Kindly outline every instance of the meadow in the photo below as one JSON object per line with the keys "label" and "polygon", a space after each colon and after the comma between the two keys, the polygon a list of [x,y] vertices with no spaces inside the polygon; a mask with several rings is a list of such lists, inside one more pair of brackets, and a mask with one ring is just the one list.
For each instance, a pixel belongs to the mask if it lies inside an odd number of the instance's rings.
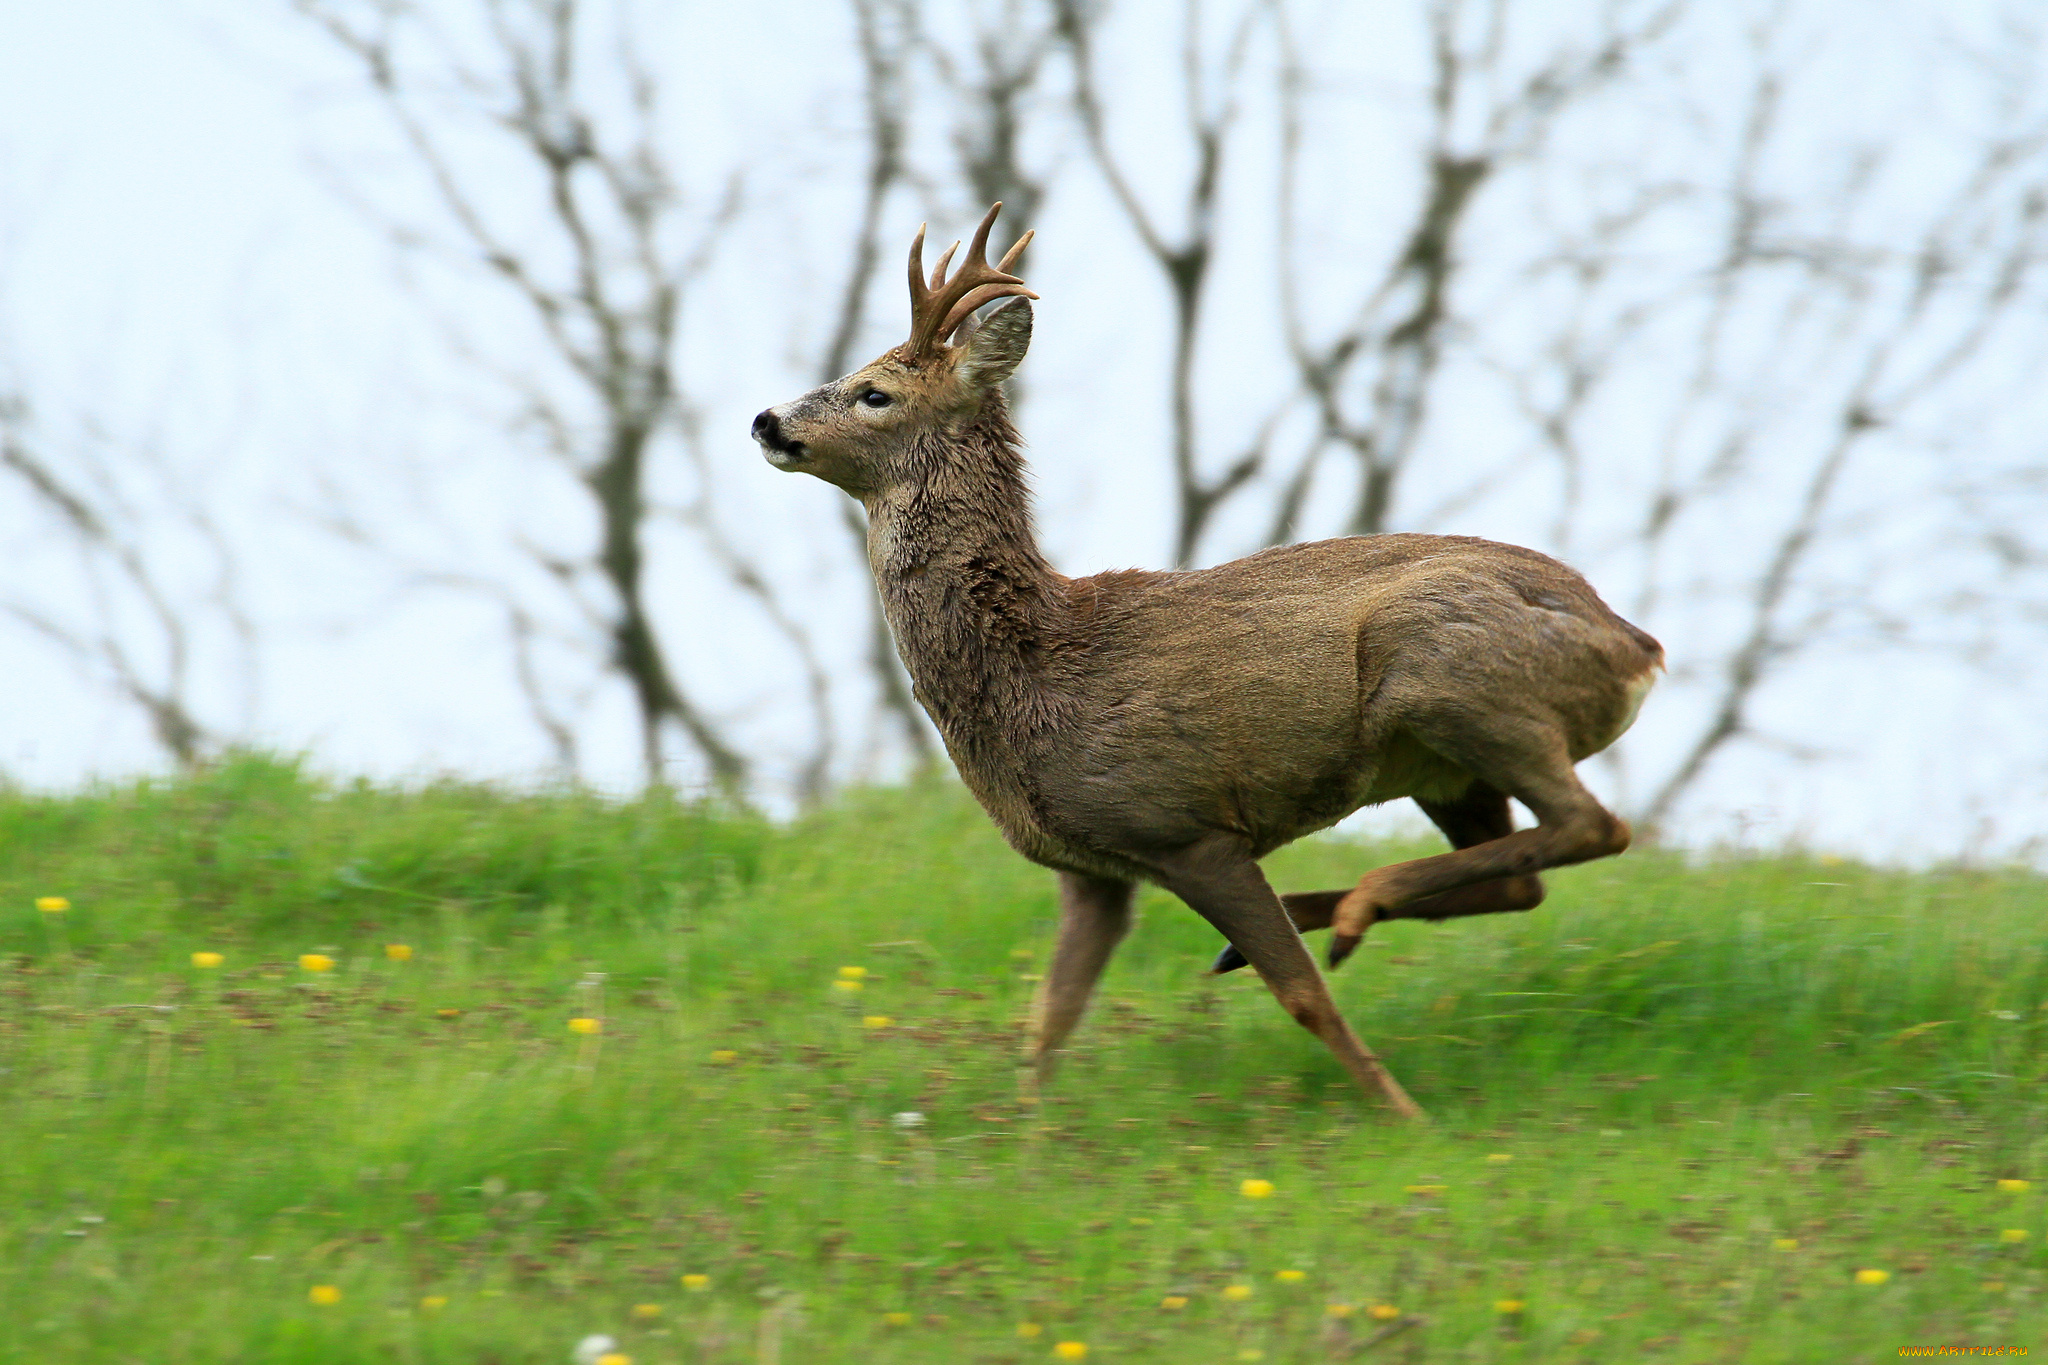
{"label": "meadow", "polygon": [[[854,794],[792,825],[683,801],[322,782],[281,761],[244,757],[199,777],[53,797],[0,793],[0,1361],[561,1364],[592,1334],[614,1338],[608,1365],[1040,1362],[1840,1362],[1940,1347],[2048,1348],[2048,880],[2021,869],[1886,870],[1810,855],[1716,858],[1649,849],[1559,874],[1535,913],[1376,928],[1333,982],[1340,1005],[1434,1117],[1425,1127],[1389,1123],[1247,973],[1205,977],[1217,937],[1178,901],[1152,891],[1057,1079],[1033,1104],[1017,1085],[1018,1027],[1051,941],[1053,878],[1014,856],[950,780]],[[1322,837],[1268,860],[1282,890],[1338,885],[1413,848]]]}

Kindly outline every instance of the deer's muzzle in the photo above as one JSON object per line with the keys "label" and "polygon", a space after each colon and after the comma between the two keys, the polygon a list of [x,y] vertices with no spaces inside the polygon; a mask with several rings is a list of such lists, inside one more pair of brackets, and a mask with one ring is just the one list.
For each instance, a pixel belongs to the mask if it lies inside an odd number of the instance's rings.
{"label": "deer's muzzle", "polygon": [[802,442],[791,440],[783,432],[775,410],[770,408],[757,415],[752,424],[752,437],[763,447],[765,456],[769,462],[779,468],[789,468],[808,459],[808,451]]}

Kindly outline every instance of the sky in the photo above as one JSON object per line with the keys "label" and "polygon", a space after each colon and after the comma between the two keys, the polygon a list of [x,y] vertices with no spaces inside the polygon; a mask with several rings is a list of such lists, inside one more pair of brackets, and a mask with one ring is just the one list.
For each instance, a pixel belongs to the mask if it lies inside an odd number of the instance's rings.
{"label": "sky", "polygon": [[[510,422],[501,372],[526,362],[524,322],[498,291],[433,250],[393,246],[388,221],[439,228],[430,197],[354,70],[289,6],[112,0],[100,6],[14,6],[0,48],[0,372],[31,397],[50,451],[124,451],[124,492],[194,624],[192,696],[217,727],[337,772],[416,780],[442,771],[516,782],[544,780],[550,752],[511,677],[503,602],[463,580],[532,583],[518,540],[571,549],[589,538],[589,518]],[[842,278],[863,150],[850,27],[837,6],[788,3],[659,9],[641,34],[669,83],[665,113],[687,184],[707,211],[729,167],[745,169],[745,208],[696,296],[682,353],[725,523],[821,632],[833,668],[854,669],[864,581],[843,545],[834,490],[767,470],[744,435],[752,412],[801,391]],[[1887,861],[2038,856],[2048,814],[2048,737],[2024,667],[2041,641],[2008,636],[1990,667],[1962,662],[1964,643],[1901,650],[1858,637],[1817,652],[1764,698],[1766,740],[1726,749],[1673,829],[1685,844],[1801,843]],[[1072,137],[1029,146],[1056,177],[1030,267],[1042,295],[1023,411],[1047,553],[1064,572],[1164,563],[1171,549],[1156,358],[1168,340],[1166,303],[1107,190]],[[1304,29],[1318,33],[1319,117],[1344,130],[1309,179],[1309,236],[1337,262],[1383,260],[1413,178],[1420,28],[1392,6],[1369,17],[1304,6]],[[1902,104],[1920,45],[1900,22],[1809,5],[1783,175],[1840,129],[1884,143],[1898,166],[1871,212],[1910,211],[1918,158],[1940,163],[1940,127],[1979,117],[1971,90]],[[136,708],[18,622],[0,625],[0,773],[40,790],[163,769]],[[715,572],[679,538],[654,561],[664,623],[694,687],[783,778],[798,755],[788,652],[756,619],[702,587]],[[1211,449],[1225,451],[1255,430],[1284,364],[1258,230],[1271,219],[1270,149],[1249,145],[1212,296],[1199,394]],[[1513,235],[1546,193],[1565,219],[1617,184],[1693,154],[1662,129],[1723,127],[1741,93],[1743,29],[1731,22],[1669,60],[1674,79],[1635,98],[1664,122],[1581,129],[1583,176],[1542,185],[1480,230]],[[1114,132],[1143,194],[1170,223],[1177,151],[1163,131],[1173,55],[1171,5],[1123,5],[1106,47],[1121,88]],[[1526,436],[1477,361],[1442,423],[1460,449],[1499,453],[1509,491],[1426,528],[1539,543],[1549,529]],[[156,648],[150,624],[84,576],[67,540],[9,487],[0,487],[0,588],[77,621],[110,607],[138,654]],[[1668,762],[1697,725],[1701,672],[1732,611],[1710,586],[1672,615],[1673,701],[1654,696],[1629,744],[1629,772]],[[637,745],[623,694],[598,682],[569,622],[544,660],[564,696],[582,691],[583,775],[606,790],[633,786]],[[2019,354],[1954,403],[1983,409],[1987,439],[2024,449],[2027,426],[1986,399],[2035,377]],[[1594,519],[1574,558],[1621,607],[1639,586]],[[1653,443],[1662,414],[1624,392],[1597,414],[1608,439]],[[1905,487],[1932,439],[1880,451],[1864,495]],[[895,266],[881,272],[862,354],[899,339]],[[1752,507],[1731,503],[1727,541],[1739,551],[1786,492],[1762,474]],[[1989,6],[1962,8],[1945,41],[2001,43]],[[1506,275],[1482,279],[1481,307],[1550,308]],[[906,194],[891,204],[888,258],[929,207]],[[838,715],[849,760],[859,751],[864,712],[849,700]],[[1211,558],[1255,543],[1227,518]],[[1645,252],[1690,250],[1682,220]],[[918,127],[919,156],[943,153],[944,129]],[[1422,472],[1412,506],[1454,490]],[[1587,780],[1611,794],[1623,775],[1595,761]],[[678,500],[691,488],[680,466],[658,476]],[[1245,113],[1253,135],[1272,122],[1269,101]],[[1926,541],[1902,541],[1905,580]],[[1311,316],[1342,314],[1311,290]]]}

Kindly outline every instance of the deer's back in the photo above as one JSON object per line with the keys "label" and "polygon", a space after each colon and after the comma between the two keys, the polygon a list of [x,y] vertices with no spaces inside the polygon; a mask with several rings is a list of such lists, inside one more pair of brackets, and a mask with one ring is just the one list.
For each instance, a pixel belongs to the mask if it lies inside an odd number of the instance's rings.
{"label": "deer's back", "polygon": [[1037,758],[1058,817],[1085,831],[1115,830],[1114,840],[1169,845],[1219,827],[1240,830],[1263,852],[1335,821],[1362,805],[1403,796],[1454,796],[1471,777],[1415,739],[1411,726],[1496,725],[1522,718],[1562,731],[1575,760],[1606,746],[1627,726],[1662,655],[1655,641],[1614,614],[1575,571],[1535,551],[1464,537],[1385,534],[1278,547],[1215,568],[1183,573],[1121,572],[1073,582],[1075,634],[1051,683],[1069,699],[1082,731]]}

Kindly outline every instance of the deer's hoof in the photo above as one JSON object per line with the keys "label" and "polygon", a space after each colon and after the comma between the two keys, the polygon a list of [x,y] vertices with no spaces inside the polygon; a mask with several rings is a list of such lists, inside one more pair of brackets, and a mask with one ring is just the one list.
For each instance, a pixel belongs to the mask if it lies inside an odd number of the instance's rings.
{"label": "deer's hoof", "polygon": [[1210,975],[1222,975],[1239,969],[1248,965],[1248,961],[1240,951],[1232,944],[1227,944],[1218,955],[1211,966]]}
{"label": "deer's hoof", "polygon": [[1331,969],[1337,968],[1355,951],[1364,935],[1335,933],[1328,954],[1328,963]]}

